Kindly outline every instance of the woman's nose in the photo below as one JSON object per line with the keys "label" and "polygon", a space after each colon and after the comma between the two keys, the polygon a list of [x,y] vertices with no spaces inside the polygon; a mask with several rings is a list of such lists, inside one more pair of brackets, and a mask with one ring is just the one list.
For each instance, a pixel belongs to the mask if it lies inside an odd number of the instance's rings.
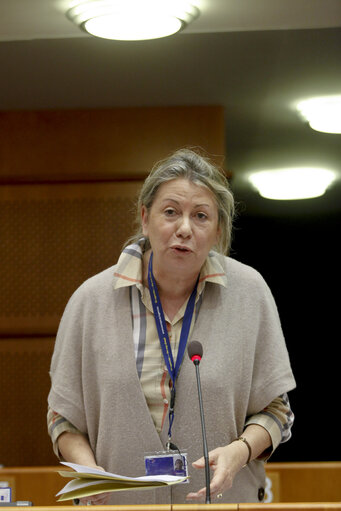
{"label": "woman's nose", "polygon": [[182,216],[179,220],[179,221],[176,234],[179,236],[186,237],[191,236],[192,232],[191,221],[190,223],[190,218],[186,216]]}

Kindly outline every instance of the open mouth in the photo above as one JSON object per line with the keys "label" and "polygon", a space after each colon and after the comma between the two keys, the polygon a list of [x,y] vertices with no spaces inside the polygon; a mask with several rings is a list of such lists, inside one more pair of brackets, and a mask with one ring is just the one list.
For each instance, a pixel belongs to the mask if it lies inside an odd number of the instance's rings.
{"label": "open mouth", "polygon": [[184,247],[176,246],[178,247],[173,247],[174,250],[179,253],[189,253],[191,252],[188,248]]}

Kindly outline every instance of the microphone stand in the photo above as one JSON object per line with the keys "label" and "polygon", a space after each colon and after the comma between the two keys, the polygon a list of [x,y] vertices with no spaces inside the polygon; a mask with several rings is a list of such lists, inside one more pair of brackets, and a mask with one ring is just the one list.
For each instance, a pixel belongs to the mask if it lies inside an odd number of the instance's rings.
{"label": "microphone stand", "polygon": [[205,464],[205,470],[206,492],[206,498],[205,503],[211,503],[210,488],[210,475],[209,460],[207,444],[206,435],[203,406],[200,377],[199,366],[200,360],[194,358],[193,362],[195,366],[198,392],[201,422],[203,443],[203,447]]}

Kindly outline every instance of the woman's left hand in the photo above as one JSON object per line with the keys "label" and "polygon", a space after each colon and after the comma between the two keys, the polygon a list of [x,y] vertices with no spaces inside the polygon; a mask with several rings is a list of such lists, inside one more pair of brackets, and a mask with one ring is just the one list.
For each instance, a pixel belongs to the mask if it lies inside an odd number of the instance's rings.
{"label": "woman's left hand", "polygon": [[[209,464],[214,473],[210,485],[210,490],[211,498],[213,499],[232,487],[233,481],[235,476],[245,463],[248,455],[247,448],[242,442],[233,442],[227,446],[217,448],[209,452]],[[206,491],[206,487],[196,492],[189,493],[186,498],[187,500],[196,501],[205,501]],[[192,466],[198,469],[205,469],[205,464],[204,457],[203,457],[193,463]]]}

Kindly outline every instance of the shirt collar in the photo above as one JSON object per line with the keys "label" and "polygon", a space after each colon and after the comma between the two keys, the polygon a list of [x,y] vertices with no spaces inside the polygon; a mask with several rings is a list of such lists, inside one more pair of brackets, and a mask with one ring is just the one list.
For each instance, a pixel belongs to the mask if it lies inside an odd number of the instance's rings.
{"label": "shirt collar", "polygon": [[207,257],[203,266],[200,273],[198,289],[201,292],[206,282],[210,282],[221,285],[227,288],[227,277],[225,272],[219,260],[219,254],[212,250]]}
{"label": "shirt collar", "polygon": [[[120,256],[114,273],[115,279],[114,289],[136,285],[141,290],[143,286],[142,284],[143,254],[145,241],[143,237],[138,242],[125,247]],[[206,282],[209,282],[227,287],[227,279],[226,274],[219,260],[219,254],[211,250],[201,270],[198,285],[198,296],[202,292],[205,286]]]}
{"label": "shirt collar", "polygon": [[142,286],[142,281],[143,275],[142,271],[143,267],[143,257],[144,239],[141,239],[136,243],[126,246],[122,252],[117,263],[114,275],[116,280],[113,288],[117,289],[123,287],[136,285],[138,287]]}

